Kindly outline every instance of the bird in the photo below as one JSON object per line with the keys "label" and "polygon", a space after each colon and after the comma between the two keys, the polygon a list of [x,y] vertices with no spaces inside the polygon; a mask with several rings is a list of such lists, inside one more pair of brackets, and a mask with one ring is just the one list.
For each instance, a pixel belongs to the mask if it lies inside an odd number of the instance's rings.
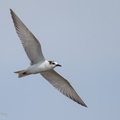
{"label": "bird", "polygon": [[25,69],[19,71],[13,72],[18,74],[18,78],[24,77],[28,75],[35,74],[39,73],[40,74],[54,87],[58,90],[63,94],[74,101],[81,105],[85,107],[87,107],[87,106],[79,96],[75,90],[68,81],[54,70],[54,68],[58,66],[60,67],[62,66],[55,61],[50,61],[46,60],[42,52],[41,44],[40,43],[37,39],[25,25],[15,13],[12,9],[10,9],[11,17],[12,18],[15,29],[18,36],[19,37],[25,51],[30,61],[31,62],[29,67]]}

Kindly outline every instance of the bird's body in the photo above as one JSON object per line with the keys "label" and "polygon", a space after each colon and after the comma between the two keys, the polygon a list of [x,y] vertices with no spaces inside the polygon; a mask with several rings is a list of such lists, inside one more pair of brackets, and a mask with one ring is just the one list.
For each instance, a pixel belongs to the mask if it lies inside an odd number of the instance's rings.
{"label": "bird's body", "polygon": [[36,38],[29,30],[24,24],[12,10],[10,10],[14,25],[17,33],[25,50],[27,55],[31,62],[31,64],[28,68],[23,70],[17,71],[14,73],[18,73],[18,78],[23,77],[31,74],[35,74],[39,73],[50,83],[57,89],[62,93],[76,102],[86,107],[87,107],[86,105],[78,95],[74,89],[67,80],[57,73],[54,69],[57,66],[62,66],[57,63],[58,62],[52,61],[47,61],[43,55],[40,43],[39,42]]}
{"label": "bird's body", "polygon": [[43,63],[39,63],[32,65],[29,67],[28,66],[27,72],[28,70],[29,74],[34,74],[43,72],[49,70],[53,69],[53,66],[50,66],[48,61],[44,61]]}
{"label": "bird's body", "polygon": [[29,74],[35,74],[39,73],[53,69],[55,66],[51,66],[47,60],[42,63],[37,63],[32,65],[26,69],[26,72]]}

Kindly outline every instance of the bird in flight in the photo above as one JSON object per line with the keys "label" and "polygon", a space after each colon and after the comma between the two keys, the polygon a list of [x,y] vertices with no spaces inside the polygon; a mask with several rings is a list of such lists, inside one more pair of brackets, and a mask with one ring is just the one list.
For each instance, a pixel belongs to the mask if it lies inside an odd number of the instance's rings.
{"label": "bird in flight", "polygon": [[29,30],[16,14],[10,9],[11,16],[13,20],[14,25],[17,33],[20,39],[24,49],[27,55],[31,62],[31,64],[28,68],[23,70],[18,71],[14,72],[17,73],[19,78],[29,75],[34,74],[40,73],[46,80],[62,93],[69,98],[81,105],[87,107],[86,105],[76,92],[69,82],[63,77],[57,73],[54,69],[54,68],[58,66],[61,67],[61,65],[54,61],[47,61],[44,56],[42,52],[41,45],[37,39]]}

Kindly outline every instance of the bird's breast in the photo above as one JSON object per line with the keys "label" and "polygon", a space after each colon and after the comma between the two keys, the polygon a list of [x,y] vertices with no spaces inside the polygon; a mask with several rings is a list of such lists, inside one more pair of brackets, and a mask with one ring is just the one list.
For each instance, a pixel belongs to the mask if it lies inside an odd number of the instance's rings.
{"label": "bird's breast", "polygon": [[50,66],[45,63],[39,64],[40,63],[32,65],[27,69],[29,70],[27,70],[29,74],[34,74],[38,73],[52,69],[54,68],[48,67]]}

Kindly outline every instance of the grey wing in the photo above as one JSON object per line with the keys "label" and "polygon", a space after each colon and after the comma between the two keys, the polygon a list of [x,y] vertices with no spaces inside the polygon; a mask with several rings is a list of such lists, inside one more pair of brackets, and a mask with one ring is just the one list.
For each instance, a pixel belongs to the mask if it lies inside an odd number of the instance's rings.
{"label": "grey wing", "polygon": [[48,70],[50,71],[42,72],[41,74],[44,78],[48,80],[53,86],[66,96],[70,98],[76,102],[86,107],[87,107],[85,103],[83,101],[78,95],[74,89],[67,80],[60,75],[55,71],[53,70]]}
{"label": "grey wing", "polygon": [[45,60],[45,59],[42,52],[41,46],[37,39],[36,38],[29,30],[24,24],[12,10],[10,10],[14,25],[17,33],[20,39],[25,50],[27,55],[31,62],[31,64],[34,64],[40,62],[44,62]]}

